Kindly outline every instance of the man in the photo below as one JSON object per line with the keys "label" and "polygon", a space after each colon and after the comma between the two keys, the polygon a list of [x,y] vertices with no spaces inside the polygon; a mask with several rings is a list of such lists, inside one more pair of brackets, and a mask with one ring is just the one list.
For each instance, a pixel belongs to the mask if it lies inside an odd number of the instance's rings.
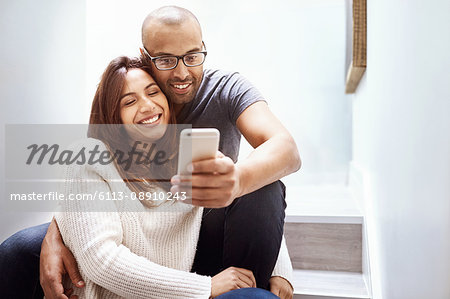
{"label": "man", "polygon": [[[282,298],[291,298],[293,290],[289,282],[272,271],[274,265],[259,261],[267,259],[276,260],[280,247],[283,222],[266,217],[284,217],[284,191],[278,179],[299,169],[300,160],[296,146],[291,136],[275,116],[271,113],[259,92],[238,74],[203,70],[203,63],[206,55],[200,26],[193,13],[178,7],[163,7],[151,13],[145,20],[142,29],[143,54],[150,64],[153,76],[168,98],[173,103],[178,123],[191,123],[195,127],[217,127],[221,133],[220,148],[223,154],[215,159],[192,163],[192,178],[188,180],[192,186],[192,204],[205,207],[196,256],[192,271],[206,275],[214,275],[231,265],[252,270],[263,288],[267,287],[266,283],[270,280],[270,290]],[[67,298],[71,293],[65,293],[61,284],[62,275],[67,272],[76,286],[83,286],[74,258],[63,243],[56,224],[52,222],[42,243],[40,272],[41,282],[47,298]],[[255,149],[248,158],[236,164],[241,132]],[[185,178],[172,177],[173,191],[183,190]],[[255,242],[250,241],[252,232],[258,235]],[[261,208],[259,216],[250,213]],[[256,233],[261,226],[264,231]]]}

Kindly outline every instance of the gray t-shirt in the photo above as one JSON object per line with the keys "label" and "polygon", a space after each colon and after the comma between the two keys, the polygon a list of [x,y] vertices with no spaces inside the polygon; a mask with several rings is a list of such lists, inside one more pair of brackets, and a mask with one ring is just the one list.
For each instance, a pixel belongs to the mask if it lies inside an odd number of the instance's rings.
{"label": "gray t-shirt", "polygon": [[264,100],[261,94],[250,82],[237,72],[228,72],[220,70],[204,70],[203,78],[199,89],[193,101],[185,105],[177,116],[177,122],[183,124],[192,124],[193,127],[202,127],[217,128],[220,132],[220,141],[219,148],[221,152],[236,162],[238,157],[241,136],[240,132],[236,126],[236,122],[241,113],[252,104],[258,101]]}

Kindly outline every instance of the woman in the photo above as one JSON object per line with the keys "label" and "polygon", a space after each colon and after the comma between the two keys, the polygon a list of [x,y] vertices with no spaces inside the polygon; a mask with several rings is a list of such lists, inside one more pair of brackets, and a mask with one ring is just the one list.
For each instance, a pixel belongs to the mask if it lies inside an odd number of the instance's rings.
{"label": "woman", "polygon": [[[55,217],[65,243],[75,255],[86,286],[82,289],[76,289],[74,293],[83,298],[202,298],[215,297],[234,289],[253,287],[257,285],[251,271],[239,268],[229,268],[212,277],[190,273],[196,250],[203,209],[169,199],[165,178],[170,178],[174,171],[176,153],[169,152],[176,147],[176,131],[169,125],[175,123],[170,104],[140,60],[121,56],[111,62],[104,73],[96,93],[92,107],[89,134],[89,139],[74,145],[74,150],[89,150],[95,148],[101,153],[109,153],[111,163],[95,163],[69,166],[66,170],[66,182],[62,187],[65,194],[90,194],[96,200],[76,201],[66,201]],[[167,154],[163,167],[150,163],[136,163],[143,157],[155,158],[154,148]],[[260,292],[268,296],[275,296],[265,291],[255,289],[252,294],[256,296]],[[163,200],[153,200],[163,194]],[[151,142],[155,147],[147,146]]]}

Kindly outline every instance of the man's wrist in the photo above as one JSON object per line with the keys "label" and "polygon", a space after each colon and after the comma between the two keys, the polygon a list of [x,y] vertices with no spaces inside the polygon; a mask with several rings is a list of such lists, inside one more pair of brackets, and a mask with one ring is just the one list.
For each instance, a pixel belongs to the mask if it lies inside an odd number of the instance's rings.
{"label": "man's wrist", "polygon": [[53,218],[46,233],[45,238],[50,241],[62,241],[61,235],[57,224],[55,218]]}
{"label": "man's wrist", "polygon": [[246,183],[245,174],[245,169],[242,168],[241,165],[237,164],[235,164],[235,170],[237,173],[236,178],[237,176],[236,188],[237,192],[234,198],[238,198],[248,193],[246,190],[245,181]]}

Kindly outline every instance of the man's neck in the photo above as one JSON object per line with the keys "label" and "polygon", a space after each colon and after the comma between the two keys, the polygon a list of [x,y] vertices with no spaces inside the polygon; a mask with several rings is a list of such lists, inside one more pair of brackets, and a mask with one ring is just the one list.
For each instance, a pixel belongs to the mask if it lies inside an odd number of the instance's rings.
{"label": "man's neck", "polygon": [[179,112],[181,111],[184,106],[184,104],[173,104],[174,111],[176,116],[178,116]]}

